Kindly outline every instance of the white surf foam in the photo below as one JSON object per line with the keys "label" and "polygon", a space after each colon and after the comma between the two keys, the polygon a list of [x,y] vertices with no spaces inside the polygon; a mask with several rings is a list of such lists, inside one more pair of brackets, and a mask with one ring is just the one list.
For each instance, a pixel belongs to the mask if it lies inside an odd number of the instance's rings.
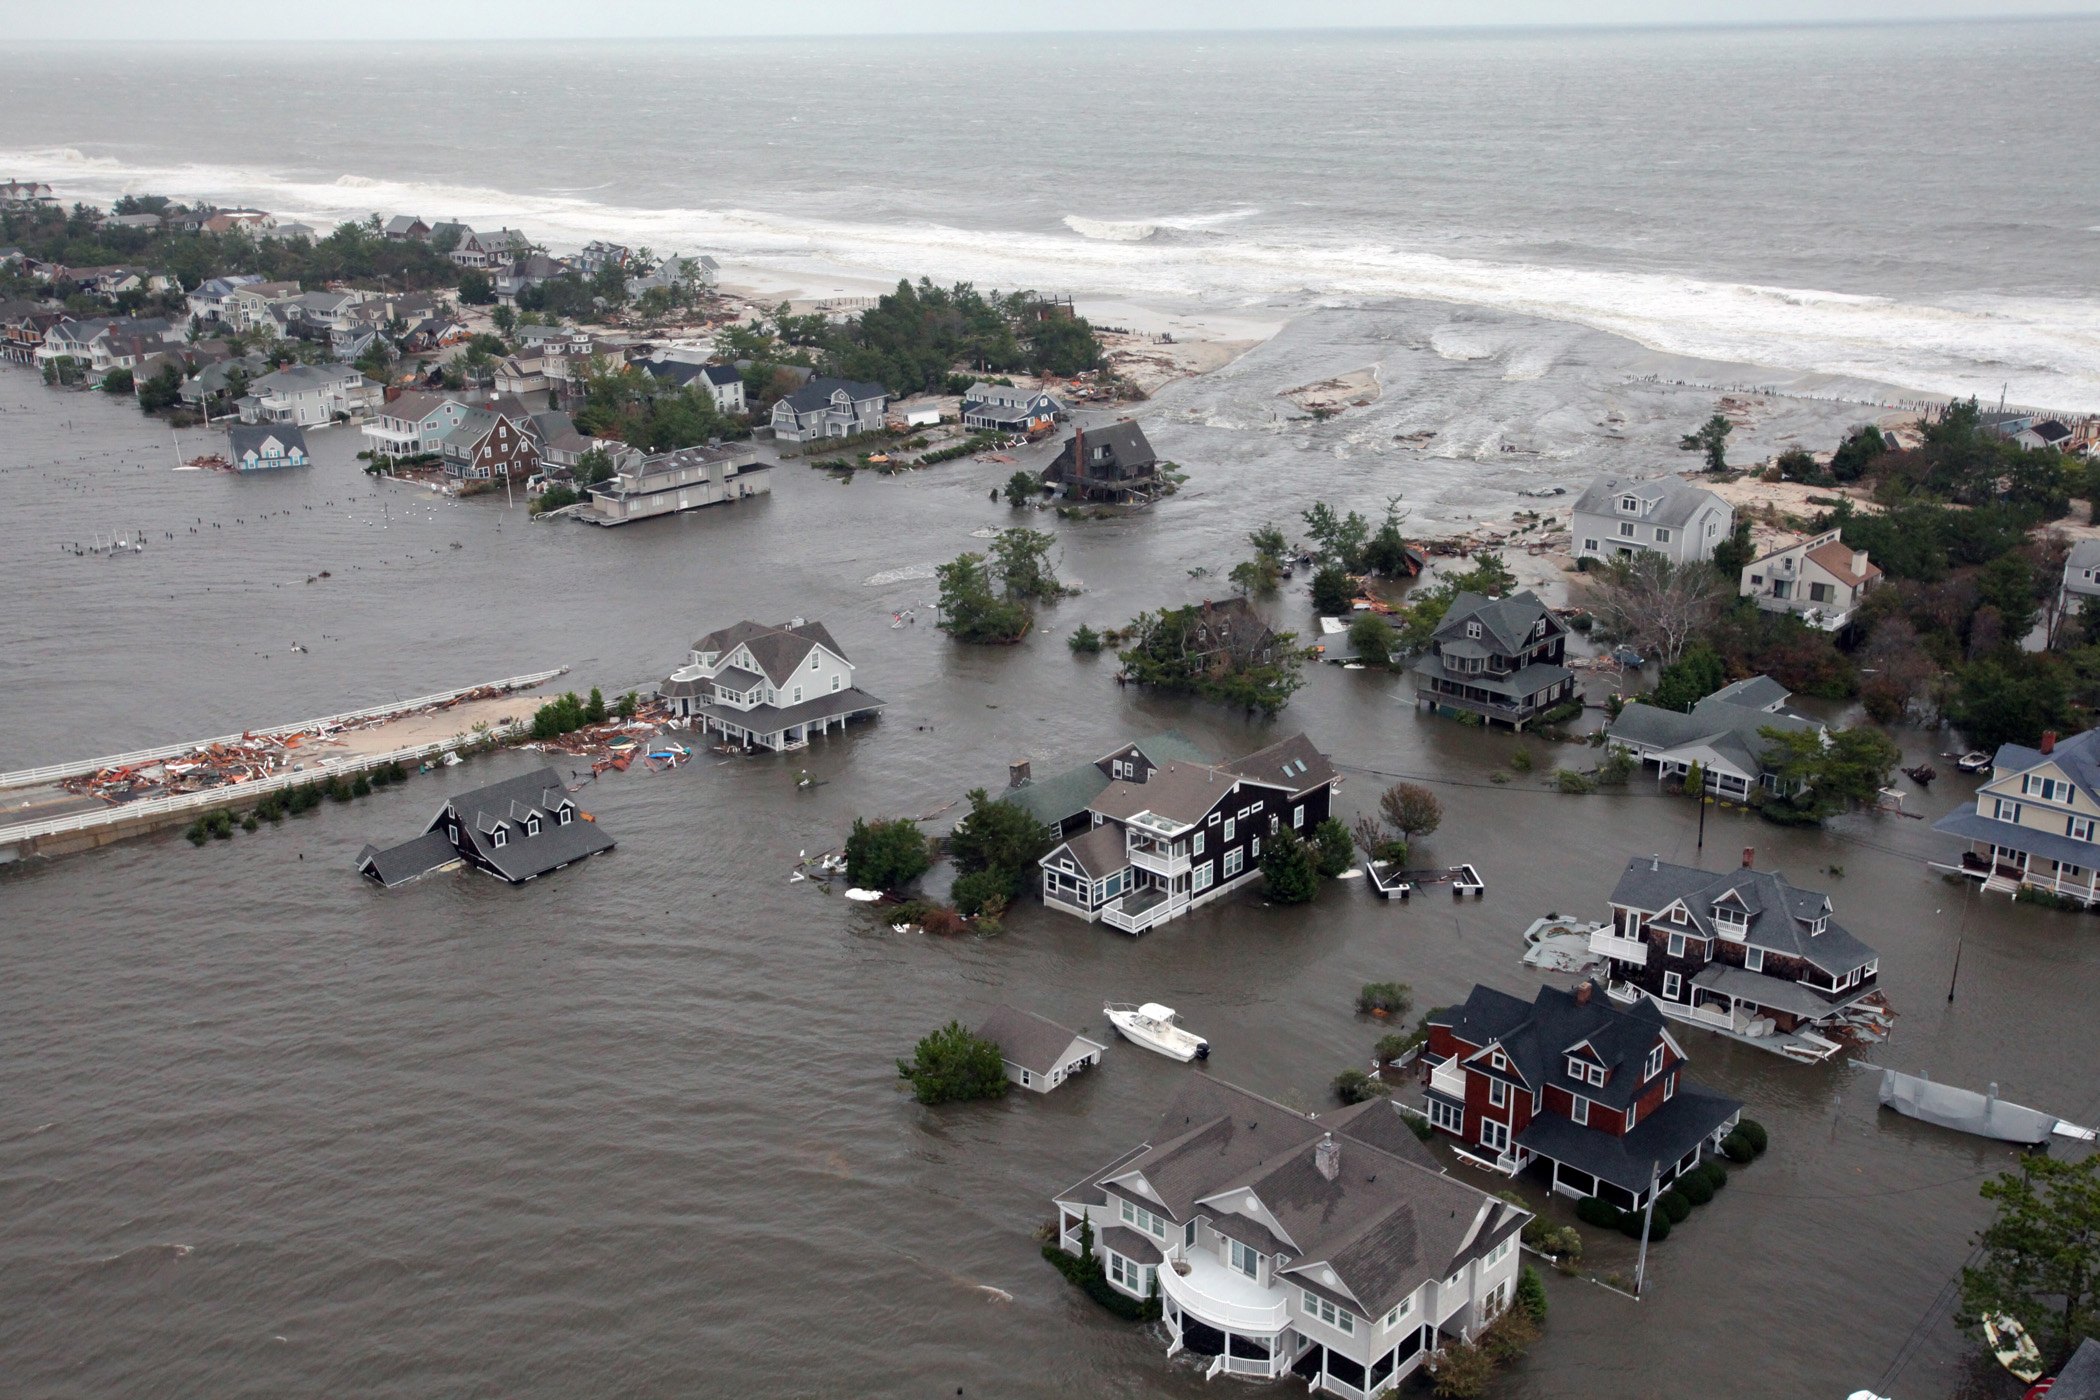
{"label": "white surf foam", "polygon": [[1923,301],[1613,269],[1494,263],[1369,242],[1343,243],[1281,233],[1179,240],[1151,236],[1167,226],[1239,221],[1253,212],[1123,221],[1066,216],[1064,231],[991,231],[925,223],[873,223],[819,219],[738,208],[645,208],[602,202],[573,192],[520,194],[484,187],[383,178],[356,171],[312,180],[207,164],[138,166],[64,149],[0,153],[0,166],[14,176],[62,184],[62,198],[97,201],[144,190],[258,205],[318,226],[393,211],[517,226],[559,250],[604,237],[665,252],[709,252],[732,265],[730,281],[938,276],[993,288],[1034,288],[1136,298],[1200,299],[1210,304],[1349,304],[1400,298],[1456,302],[1589,326],[1671,354],[1856,377],[1928,392],[1986,395],[2065,409],[2100,409],[2100,300],[1961,294]]}

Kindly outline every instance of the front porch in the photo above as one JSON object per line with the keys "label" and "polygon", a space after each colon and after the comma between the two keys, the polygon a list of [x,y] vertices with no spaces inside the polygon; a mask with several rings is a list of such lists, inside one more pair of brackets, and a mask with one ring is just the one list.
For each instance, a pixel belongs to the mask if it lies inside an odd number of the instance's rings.
{"label": "front porch", "polygon": [[1569,686],[1565,683],[1548,696],[1519,699],[1500,694],[1485,687],[1436,678],[1417,683],[1416,706],[1427,710],[1472,713],[1488,721],[1508,724],[1517,732],[1566,700]]}

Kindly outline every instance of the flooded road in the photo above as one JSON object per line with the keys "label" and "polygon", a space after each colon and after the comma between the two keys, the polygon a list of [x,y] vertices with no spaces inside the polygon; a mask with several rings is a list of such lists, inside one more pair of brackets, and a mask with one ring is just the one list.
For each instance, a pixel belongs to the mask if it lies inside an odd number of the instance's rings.
{"label": "flooded road", "polygon": [[[1191,484],[1150,516],[1117,522],[1026,521],[1058,534],[1062,575],[1085,582],[1020,648],[972,651],[890,614],[932,600],[931,568],[1017,516],[985,496],[1012,468],[968,462],[845,486],[795,463],[776,470],[773,497],[616,531],[528,524],[523,510],[368,482],[346,430],[314,434],[315,468],[253,479],[170,471],[176,448],[131,408],[0,372],[0,508],[8,513],[0,761],[10,767],[214,733],[562,663],[611,692],[666,673],[697,634],[739,618],[822,618],[889,711],[800,755],[609,775],[584,796],[618,851],[519,890],[462,874],[387,893],[351,873],[359,846],[416,831],[450,787],[436,776],[197,850],[174,833],[0,875],[0,1043],[9,1084],[0,1134],[0,1369],[19,1396],[1173,1395],[1214,1393],[1148,1335],[1108,1318],[1043,1263],[1031,1235],[1052,1193],[1131,1144],[1187,1069],[1116,1043],[1102,1068],[1053,1095],[927,1111],[901,1095],[893,1063],[927,1029],[1006,999],[1099,1034],[1104,1000],[1164,1000],[1211,1041],[1213,1073],[1314,1111],[1384,1029],[1350,1010],[1363,981],[1409,981],[1422,1008],[1457,1000],[1478,980],[1521,993],[1550,979],[1519,966],[1519,931],[1545,911],[1596,917],[1629,855],[1732,866],[1742,851],[1835,899],[1839,919],[1878,949],[1898,1032],[1876,1059],[2093,1123],[2100,924],[1950,887],[1922,864],[1950,849],[1928,823],[1974,789],[1956,776],[1907,801],[1926,820],[1864,815],[1806,833],[1716,811],[1696,852],[1694,808],[1643,785],[1587,798],[1489,782],[1515,741],[1416,715],[1394,676],[1320,668],[1274,724],[1114,686],[1112,658],[1072,658],[1061,637],[1222,589],[1247,530],[1323,496],[1368,512],[1402,489],[1430,515],[1506,508],[1513,488],[1618,463],[1678,467],[1670,436],[1696,402],[1583,383],[1632,405],[1630,443],[1581,436],[1552,464],[1508,467],[1350,447],[1352,424],[1255,426],[1270,396],[1318,367],[1288,333],[1220,378],[1181,387],[1147,423]],[[1694,1077],[1745,1100],[1773,1149],[1654,1252],[1646,1303],[1552,1276],[1548,1336],[1499,1393],[1524,1397],[1832,1396],[1879,1383],[1986,1218],[1975,1186],[2014,1154],[1878,1112],[1870,1073],[1797,1065],[1687,1029]],[[1243,894],[1136,940],[1024,905],[995,940],[902,937],[787,873],[800,853],[835,846],[855,814],[930,812],[1027,755],[1044,775],[1170,725],[1229,758],[1301,727],[1344,766],[1346,815],[1398,775],[1435,782],[1447,814],[1424,859],[1478,864],[1488,896],[1384,905],[1350,881],[1291,911]],[[1942,1318],[1889,1391],[1903,1400],[1949,1393],[1959,1341]],[[75,557],[61,543],[135,527],[143,555]],[[1517,416],[1535,384],[1477,390],[1479,414]],[[1631,1242],[1586,1231],[1596,1270],[1631,1269]],[[489,782],[534,760],[506,753],[452,775]],[[1279,623],[1310,625],[1303,589],[1275,602]],[[1804,405],[1793,428],[1821,430],[1840,410]],[[1534,743],[1539,771],[1589,758]],[[1908,762],[1947,744],[1907,732]]]}

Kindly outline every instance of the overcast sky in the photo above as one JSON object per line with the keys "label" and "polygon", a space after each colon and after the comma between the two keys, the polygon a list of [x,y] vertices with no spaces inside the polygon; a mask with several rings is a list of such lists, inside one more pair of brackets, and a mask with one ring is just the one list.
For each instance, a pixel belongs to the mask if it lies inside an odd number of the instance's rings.
{"label": "overcast sky", "polygon": [[2100,0],[1025,0],[796,0],[784,5],[728,0],[335,0],[0,0],[10,39],[133,40],[508,38],[765,35],[1125,30],[1235,30],[1272,28],[1875,21],[2095,13]]}

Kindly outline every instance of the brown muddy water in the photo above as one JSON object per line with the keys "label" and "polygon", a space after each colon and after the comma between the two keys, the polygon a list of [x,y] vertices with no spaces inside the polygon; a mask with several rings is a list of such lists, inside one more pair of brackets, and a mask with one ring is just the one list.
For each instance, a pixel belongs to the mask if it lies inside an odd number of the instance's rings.
{"label": "brown muddy water", "polygon": [[[254,480],[173,471],[169,437],[128,408],[0,372],[0,580],[13,603],[0,623],[0,761],[11,767],[295,718],[563,662],[609,690],[664,673],[699,632],[739,617],[825,619],[889,713],[800,755],[610,776],[585,794],[618,851],[520,890],[461,874],[387,893],[351,873],[358,846],[414,832],[448,786],[439,776],[197,850],[174,833],[1,876],[0,1391],[18,1396],[1189,1395],[1213,1393],[1147,1334],[1106,1317],[1042,1263],[1031,1235],[1050,1194],[1129,1145],[1188,1069],[1113,1043],[1103,1068],[1053,1095],[927,1111],[900,1095],[893,1062],[925,1030],[1007,999],[1100,1034],[1103,1000],[1165,1000],[1212,1042],[1212,1072],[1310,1110],[1383,1029],[1350,1010],[1359,983],[1397,977],[1440,1005],[1482,980],[1521,993],[1545,979],[1519,966],[1519,931],[1545,911],[1595,916],[1629,854],[1695,859],[1692,809],[1644,787],[1583,799],[1488,782],[1514,741],[1415,715],[1388,675],[1321,668],[1275,724],[1116,688],[1110,659],[1072,659],[1061,635],[1213,589],[1247,529],[1322,494],[1365,509],[1404,488],[1451,514],[1505,507],[1511,488],[1616,462],[1675,467],[1669,436],[1707,400],[1624,388],[1602,336],[1561,387],[1474,385],[1465,367],[1389,350],[1387,401],[1478,393],[1481,414],[1527,412],[1504,394],[1560,392],[1589,423],[1606,400],[1632,413],[1634,445],[1586,438],[1548,467],[1351,450],[1352,425],[1250,429],[1274,390],[1356,357],[1357,322],[1272,346],[1160,405],[1155,438],[1194,473],[1189,490],[1142,520],[1057,523],[1064,574],[1087,585],[1020,648],[972,652],[889,614],[931,598],[930,566],[1014,517],[985,494],[1010,468],[970,463],[843,487],[796,464],[777,472],[773,498],[607,533],[366,481],[346,431],[316,434],[318,466]],[[1878,1112],[1870,1073],[1804,1066],[1686,1031],[1695,1071],[1770,1127],[1773,1150],[1655,1251],[1645,1303],[1549,1275],[1549,1334],[1499,1391],[1512,1397],[1836,1396],[1881,1382],[1986,1218],[1975,1187],[2013,1153]],[[1435,781],[1448,815],[1424,854],[1484,870],[1485,899],[1382,905],[1350,881],[1289,912],[1244,894],[1137,940],[1026,906],[991,940],[902,937],[812,885],[787,882],[798,853],[834,846],[855,813],[927,813],[1028,755],[1044,773],[1171,724],[1230,756],[1302,727],[1345,766],[1344,811],[1366,807],[1391,773]],[[1908,804],[1929,820],[1858,816],[1807,834],[1715,813],[1702,859],[1718,868],[1755,845],[1760,865],[1833,893],[1842,919],[1877,948],[1900,1028],[1876,1058],[2092,1123],[2100,923],[1984,899],[1925,870],[1949,846],[1926,828],[1974,785],[1953,777]],[[1883,1394],[1947,1395],[1962,1343],[1943,1316]],[[144,555],[76,558],[59,543],[137,528]],[[1591,1235],[1598,1269],[1630,1269],[1630,1243]],[[533,760],[501,754],[452,776],[482,782]],[[1941,734],[1907,733],[1912,758],[1947,747]],[[1302,591],[1273,610],[1304,626]]]}

